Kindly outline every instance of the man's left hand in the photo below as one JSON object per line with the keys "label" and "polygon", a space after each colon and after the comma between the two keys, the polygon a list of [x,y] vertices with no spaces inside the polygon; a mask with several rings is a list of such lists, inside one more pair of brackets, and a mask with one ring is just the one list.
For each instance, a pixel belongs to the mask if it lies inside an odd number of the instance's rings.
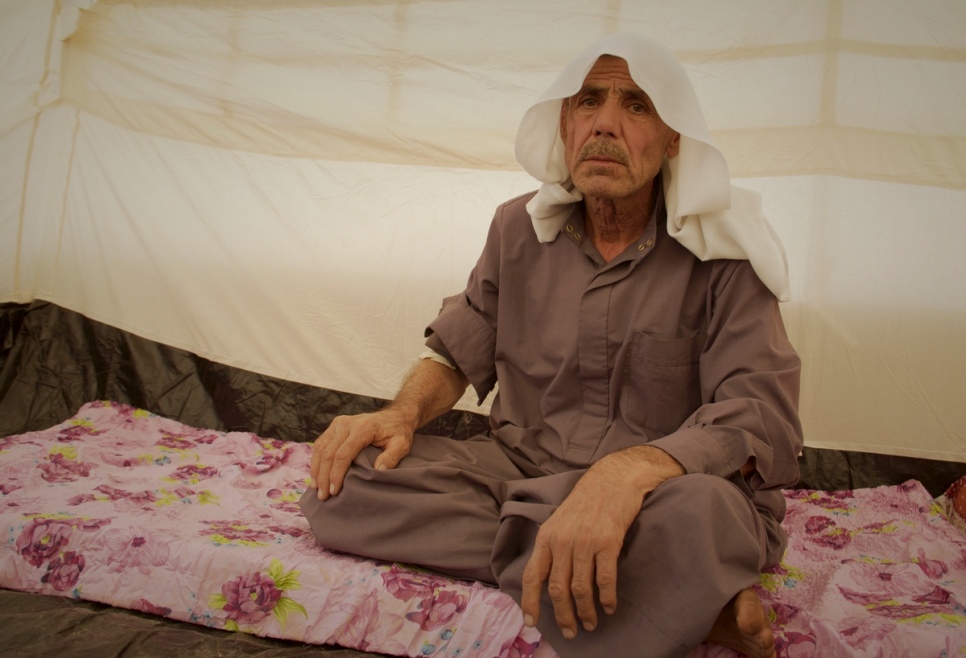
{"label": "man's left hand", "polygon": [[569,495],[539,530],[532,554],[523,572],[521,605],[527,626],[535,625],[539,616],[542,588],[545,581],[558,625],[567,639],[576,637],[578,618],[586,631],[594,631],[598,622],[594,592],[596,584],[601,606],[607,614],[612,614],[617,607],[617,562],[627,531],[639,513],[645,496],[665,480],[684,473],[684,469],[666,453],[656,448],[640,446],[609,455],[592,466],[579,480]]}

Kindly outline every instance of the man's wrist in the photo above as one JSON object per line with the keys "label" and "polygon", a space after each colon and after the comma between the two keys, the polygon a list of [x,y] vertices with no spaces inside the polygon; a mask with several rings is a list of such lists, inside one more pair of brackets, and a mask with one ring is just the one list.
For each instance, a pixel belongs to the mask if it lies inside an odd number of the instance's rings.
{"label": "man's wrist", "polygon": [[641,492],[642,498],[664,481],[686,474],[684,467],[667,453],[656,447],[643,445],[631,447],[612,454],[603,459],[613,461],[614,466],[622,471],[621,477],[630,483],[636,491]]}
{"label": "man's wrist", "polygon": [[418,405],[402,400],[397,399],[390,402],[383,410],[395,414],[399,420],[399,422],[411,432],[415,432],[422,424],[422,414],[421,409]]}

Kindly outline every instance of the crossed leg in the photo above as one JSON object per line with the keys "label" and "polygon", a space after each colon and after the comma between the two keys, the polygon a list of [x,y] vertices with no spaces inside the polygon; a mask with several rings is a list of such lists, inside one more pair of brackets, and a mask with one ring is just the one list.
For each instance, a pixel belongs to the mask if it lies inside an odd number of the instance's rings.
{"label": "crossed leg", "polygon": [[[626,539],[619,564],[618,611],[609,616],[600,611],[598,629],[568,641],[559,633],[549,599],[544,595],[540,632],[561,656],[614,655],[684,656],[704,639],[754,657],[773,658],[774,640],[758,596],[751,589],[765,563],[767,534],[756,508],[734,484],[714,476],[690,475],[668,481],[649,495]],[[519,602],[522,572],[540,524],[556,509],[582,474],[578,471],[526,479],[493,442],[485,439],[456,442],[436,437],[419,437],[414,452],[392,471],[375,471],[371,465],[377,450],[361,454],[339,495],[321,504],[310,489],[302,499],[302,507],[322,546],[379,559],[408,562],[454,576],[496,583]]]}
{"label": "crossed leg", "polygon": [[[764,523],[751,501],[733,484],[716,476],[695,474],[669,480],[647,495],[638,518],[628,531],[618,564],[618,609],[610,616],[598,607],[598,628],[592,632],[579,632],[574,639],[566,639],[555,624],[553,606],[545,595],[537,627],[558,653],[565,657],[593,655],[683,656],[704,640],[724,645],[756,658],[773,656],[774,642],[760,601],[751,586],[757,581],[766,559],[768,538]],[[581,474],[569,473],[510,484],[494,554],[494,570],[501,588],[519,601],[523,571],[540,525],[556,508],[555,502]]]}

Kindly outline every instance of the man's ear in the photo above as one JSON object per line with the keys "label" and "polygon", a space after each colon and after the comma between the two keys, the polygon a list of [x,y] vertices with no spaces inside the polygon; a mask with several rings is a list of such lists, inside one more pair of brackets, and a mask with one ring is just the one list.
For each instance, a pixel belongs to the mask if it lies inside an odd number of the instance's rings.
{"label": "man's ear", "polygon": [[669,142],[666,150],[666,154],[669,159],[677,156],[679,152],[680,148],[680,133],[674,132],[672,139]]}

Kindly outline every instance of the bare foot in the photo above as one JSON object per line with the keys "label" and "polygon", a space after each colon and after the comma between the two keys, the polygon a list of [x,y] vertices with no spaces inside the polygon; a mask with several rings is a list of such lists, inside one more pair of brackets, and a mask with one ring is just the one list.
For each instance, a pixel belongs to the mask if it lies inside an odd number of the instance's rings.
{"label": "bare foot", "polygon": [[766,618],[764,608],[756,592],[752,589],[747,589],[740,592],[722,611],[715,622],[707,638],[707,642],[727,647],[752,658],[776,658],[774,635]]}

